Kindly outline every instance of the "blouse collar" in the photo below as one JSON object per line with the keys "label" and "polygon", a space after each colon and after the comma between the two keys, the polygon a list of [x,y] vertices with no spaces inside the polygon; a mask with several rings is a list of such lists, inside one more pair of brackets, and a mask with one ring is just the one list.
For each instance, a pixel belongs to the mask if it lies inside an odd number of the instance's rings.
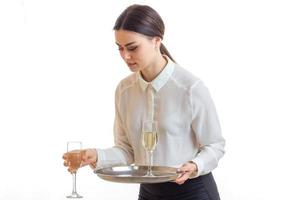
{"label": "blouse collar", "polygon": [[150,82],[145,81],[142,76],[141,73],[142,72],[136,72],[137,76],[140,86],[144,92],[148,86],[149,85],[151,85],[157,93],[164,85],[165,85],[171,76],[174,70],[174,63],[171,59],[166,56],[164,57],[167,59],[167,63],[163,70],[161,71],[155,79]]}

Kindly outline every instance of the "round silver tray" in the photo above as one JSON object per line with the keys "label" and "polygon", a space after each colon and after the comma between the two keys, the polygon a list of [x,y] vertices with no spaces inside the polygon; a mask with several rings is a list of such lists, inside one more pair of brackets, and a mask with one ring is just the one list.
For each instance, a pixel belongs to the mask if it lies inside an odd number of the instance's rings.
{"label": "round silver tray", "polygon": [[148,166],[139,166],[133,165],[131,166],[121,166],[111,167],[95,170],[94,173],[96,174],[101,178],[105,180],[114,182],[123,183],[155,183],[166,182],[174,180],[178,177],[179,173],[177,172],[177,168],[162,166],[153,166],[152,168],[152,172],[154,176],[145,176],[147,172],[148,168]]}

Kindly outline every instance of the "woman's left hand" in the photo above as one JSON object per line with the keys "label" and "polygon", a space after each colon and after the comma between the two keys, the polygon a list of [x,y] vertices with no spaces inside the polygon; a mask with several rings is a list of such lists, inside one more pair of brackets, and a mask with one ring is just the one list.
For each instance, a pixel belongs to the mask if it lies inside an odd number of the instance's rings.
{"label": "woman's left hand", "polygon": [[195,172],[197,172],[197,165],[195,163],[191,162],[188,162],[186,163],[181,167],[177,170],[181,173],[180,175],[175,181],[176,183],[180,185],[184,183],[187,179],[189,179],[191,175]]}

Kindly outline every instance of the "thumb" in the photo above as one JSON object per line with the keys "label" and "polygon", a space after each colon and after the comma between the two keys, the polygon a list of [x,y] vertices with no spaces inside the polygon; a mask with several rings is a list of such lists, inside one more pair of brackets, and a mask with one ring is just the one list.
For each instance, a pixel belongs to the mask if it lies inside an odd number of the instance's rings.
{"label": "thumb", "polygon": [[178,171],[181,172],[185,172],[190,171],[189,167],[185,165],[184,165],[180,167]]}
{"label": "thumb", "polygon": [[89,156],[87,152],[87,150],[83,150],[82,153],[82,166],[84,166],[88,164],[89,164]]}
{"label": "thumb", "polygon": [[90,164],[96,162],[97,158],[97,153],[95,149],[86,149],[83,154],[82,159],[85,164]]}

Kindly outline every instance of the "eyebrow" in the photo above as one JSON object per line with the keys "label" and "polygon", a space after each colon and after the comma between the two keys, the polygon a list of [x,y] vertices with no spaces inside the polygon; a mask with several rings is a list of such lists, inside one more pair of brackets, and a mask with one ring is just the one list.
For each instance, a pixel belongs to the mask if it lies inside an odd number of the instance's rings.
{"label": "eyebrow", "polygon": [[[131,42],[124,45],[126,46],[126,47],[131,45],[132,44],[136,43],[135,42]],[[120,46],[121,46],[121,45],[116,42],[117,45]]]}

